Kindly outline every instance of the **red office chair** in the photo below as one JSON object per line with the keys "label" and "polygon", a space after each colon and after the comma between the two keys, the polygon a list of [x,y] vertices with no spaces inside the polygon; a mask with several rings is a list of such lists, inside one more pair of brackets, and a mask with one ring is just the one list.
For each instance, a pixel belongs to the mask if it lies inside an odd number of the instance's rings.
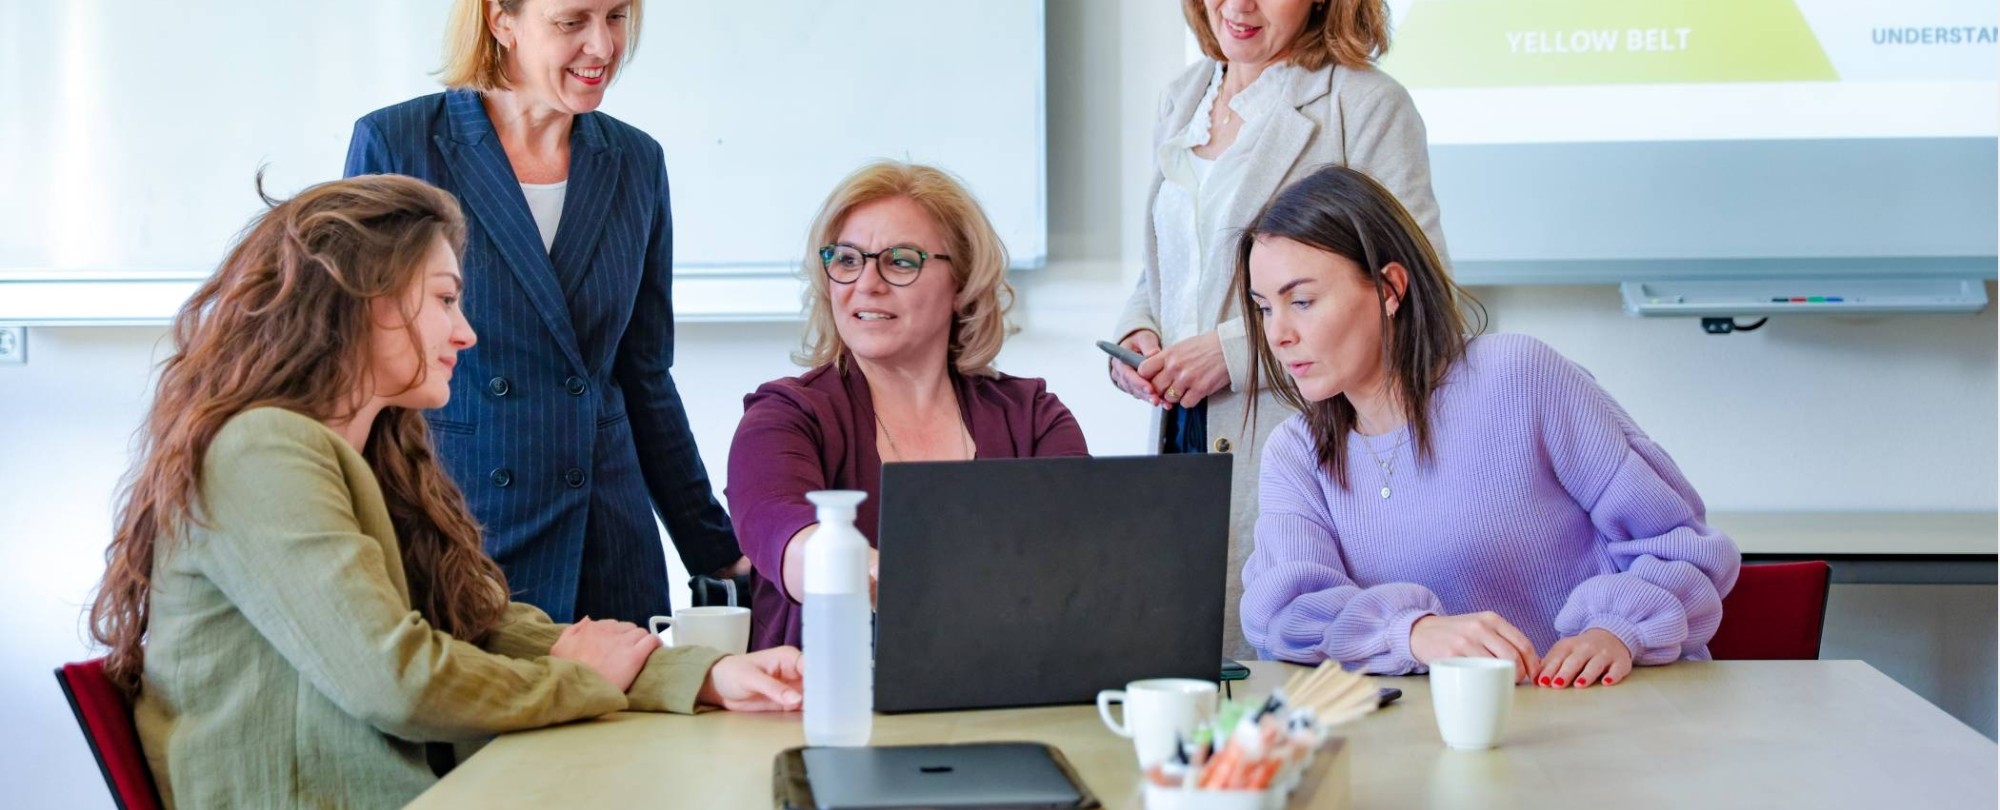
{"label": "red office chair", "polygon": [[162,804],[139,740],[126,696],[109,680],[104,671],[104,658],[68,664],[55,670],[55,675],[99,766],[114,800],[120,810],[160,810]]}
{"label": "red office chair", "polygon": [[1724,598],[1722,621],[1707,649],[1715,660],[1814,660],[1819,654],[1831,569],[1823,560],[1742,566],[1735,588]]}

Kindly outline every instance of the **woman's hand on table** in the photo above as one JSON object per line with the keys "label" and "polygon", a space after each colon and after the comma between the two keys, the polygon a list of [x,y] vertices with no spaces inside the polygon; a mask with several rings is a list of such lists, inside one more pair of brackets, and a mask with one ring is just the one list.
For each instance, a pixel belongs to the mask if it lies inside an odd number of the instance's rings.
{"label": "woman's hand on table", "polygon": [[879,578],[879,550],[871,548],[869,554],[869,591],[871,610],[876,609]]}
{"label": "woman's hand on table", "polygon": [[1585,688],[1600,682],[1606,685],[1614,685],[1627,677],[1633,668],[1632,652],[1616,635],[1602,628],[1591,628],[1578,635],[1559,640],[1550,648],[1536,681],[1537,685],[1553,688]]}
{"label": "woman's hand on table", "polygon": [[622,691],[628,690],[653,651],[661,647],[659,638],[644,628],[625,622],[612,620],[598,621],[586,618],[563,629],[548,653],[551,657],[575,661],[589,667]]}
{"label": "woman's hand on table", "polygon": [[[1162,400],[1159,391],[1144,377],[1139,375],[1135,369],[1114,358],[1109,358],[1111,379],[1116,387],[1135,398],[1158,407],[1166,407],[1167,403]],[[1120,342],[1122,346],[1149,358],[1161,351],[1159,335],[1150,330],[1140,330],[1133,333]]]}
{"label": "woman's hand on table", "polygon": [[1180,341],[1151,355],[1137,370],[1137,376],[1145,378],[1166,404],[1192,407],[1229,385],[1229,373],[1219,336],[1210,332]]}
{"label": "woman's hand on table", "polygon": [[1455,657],[1489,657],[1513,661],[1516,666],[1516,683],[1524,681],[1543,668],[1533,645],[1521,631],[1496,613],[1487,611],[1453,616],[1430,615],[1420,618],[1410,628],[1410,652],[1417,660],[1427,664],[1436,660]]}
{"label": "woman's hand on table", "polygon": [[753,712],[794,711],[800,709],[803,694],[801,654],[797,647],[781,646],[742,655],[725,656],[711,668],[697,696],[698,703],[732,711]]}

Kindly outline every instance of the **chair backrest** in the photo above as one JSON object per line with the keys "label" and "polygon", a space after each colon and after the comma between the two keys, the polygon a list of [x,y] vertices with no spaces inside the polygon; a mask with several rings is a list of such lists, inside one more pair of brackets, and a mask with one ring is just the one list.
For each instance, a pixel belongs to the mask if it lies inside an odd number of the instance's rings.
{"label": "chair backrest", "polygon": [[55,670],[55,675],[100,768],[116,804],[122,810],[159,810],[162,805],[134,725],[131,707],[125,695],[105,674],[103,658],[68,664]]}
{"label": "chair backrest", "polygon": [[712,606],[726,606],[749,607],[752,573],[730,578],[720,578],[704,575],[695,575],[690,578],[691,606],[697,607]]}
{"label": "chair backrest", "polygon": [[1709,653],[1717,660],[1813,660],[1819,656],[1831,567],[1822,561],[1743,565],[1734,589],[1724,598],[1722,620],[1714,638],[1708,644]]}

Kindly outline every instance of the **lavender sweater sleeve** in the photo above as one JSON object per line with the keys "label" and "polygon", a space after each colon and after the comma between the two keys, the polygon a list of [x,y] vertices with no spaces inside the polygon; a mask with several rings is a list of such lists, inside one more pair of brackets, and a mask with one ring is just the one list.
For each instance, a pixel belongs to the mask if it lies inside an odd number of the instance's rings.
{"label": "lavender sweater sleeve", "polygon": [[1409,650],[1410,625],[1423,616],[1446,613],[1443,604],[1430,589],[1412,582],[1393,582],[1362,588],[1350,577],[1341,558],[1335,525],[1327,509],[1312,439],[1296,417],[1279,426],[1266,444],[1260,479],[1260,509],[1255,528],[1255,547],[1242,572],[1245,586],[1241,615],[1246,639],[1263,657],[1310,664],[1330,659],[1362,671],[1385,674],[1407,674],[1422,667]]}
{"label": "lavender sweater sleeve", "polygon": [[1346,468],[1367,483],[1343,489],[1321,468],[1312,436],[1297,416],[1276,428],[1265,448],[1255,549],[1244,567],[1243,625],[1246,636],[1266,657],[1305,662],[1331,658],[1375,673],[1422,671],[1408,650],[1408,630],[1421,616],[1493,611],[1520,629],[1544,654],[1560,639],[1599,627],[1621,638],[1640,665],[1703,657],[1721,617],[1721,597],[1733,586],[1741,558],[1730,538],[1706,524],[1704,504],[1678,468],[1586,371],[1545,345],[1525,336],[1491,335],[1475,339],[1432,403],[1435,455],[1420,460],[1407,433],[1383,438],[1396,462],[1394,497],[1378,497],[1371,450],[1350,446]]}
{"label": "lavender sweater sleeve", "polygon": [[1705,657],[1705,646],[1721,622],[1721,597],[1733,587],[1740,565],[1740,553],[1730,538],[1706,524],[1704,503],[1666,452],[1648,437],[1587,371],[1545,346],[1535,342],[1522,358],[1529,379],[1537,380],[1547,395],[1538,399],[1540,436],[1559,482],[1589,515],[1618,571],[1588,578],[1572,590],[1555,619],[1555,630],[1566,638],[1599,627],[1621,638],[1640,665],[1666,664],[1683,657]]}

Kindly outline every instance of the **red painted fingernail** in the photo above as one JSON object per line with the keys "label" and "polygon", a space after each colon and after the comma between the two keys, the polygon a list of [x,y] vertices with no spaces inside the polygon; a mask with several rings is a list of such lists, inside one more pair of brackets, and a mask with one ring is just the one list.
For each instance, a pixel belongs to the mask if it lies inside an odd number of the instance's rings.
{"label": "red painted fingernail", "polygon": [[1556,687],[1561,687],[1565,685],[1565,679],[1558,677],[1553,682]]}
{"label": "red painted fingernail", "polygon": [[1576,685],[1579,688],[1587,687],[1589,684],[1588,680],[1579,680]]}
{"label": "red painted fingernail", "polygon": [[1616,683],[1616,678],[1612,677],[1606,677],[1603,682],[1606,685],[1612,685]]}
{"label": "red painted fingernail", "polygon": [[1546,676],[1541,676],[1538,680],[1538,684],[1545,687],[1550,684],[1550,679]]}

